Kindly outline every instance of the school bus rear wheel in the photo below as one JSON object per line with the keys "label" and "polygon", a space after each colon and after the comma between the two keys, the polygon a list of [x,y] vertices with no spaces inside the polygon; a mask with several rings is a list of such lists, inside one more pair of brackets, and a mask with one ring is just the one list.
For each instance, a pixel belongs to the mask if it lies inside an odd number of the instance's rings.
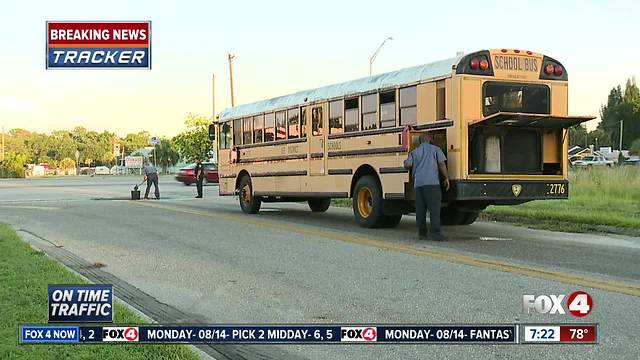
{"label": "school bus rear wheel", "polygon": [[331,198],[318,198],[314,199],[310,199],[308,200],[308,204],[310,208],[313,212],[325,212],[329,209],[331,202]]}

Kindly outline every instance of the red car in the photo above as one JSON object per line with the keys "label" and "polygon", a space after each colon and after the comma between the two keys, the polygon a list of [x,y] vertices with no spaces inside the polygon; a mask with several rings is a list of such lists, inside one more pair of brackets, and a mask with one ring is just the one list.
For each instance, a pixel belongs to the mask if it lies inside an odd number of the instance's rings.
{"label": "red car", "polygon": [[[194,163],[180,169],[176,177],[176,181],[182,182],[186,185],[190,185],[196,182],[194,173],[195,163]],[[205,174],[204,183],[219,183],[219,178],[218,173],[217,164],[213,163],[207,163],[203,162],[204,172]]]}

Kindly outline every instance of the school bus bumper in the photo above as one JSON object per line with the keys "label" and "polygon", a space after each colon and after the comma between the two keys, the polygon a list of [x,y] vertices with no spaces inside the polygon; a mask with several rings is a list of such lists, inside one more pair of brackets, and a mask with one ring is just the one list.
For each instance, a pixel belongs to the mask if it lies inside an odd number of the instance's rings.
{"label": "school bus bumper", "polygon": [[527,180],[523,181],[509,180],[452,180],[450,191],[444,193],[444,199],[448,202],[471,201],[485,201],[491,204],[514,204],[526,202],[531,200],[550,199],[568,199],[569,185],[567,180]]}

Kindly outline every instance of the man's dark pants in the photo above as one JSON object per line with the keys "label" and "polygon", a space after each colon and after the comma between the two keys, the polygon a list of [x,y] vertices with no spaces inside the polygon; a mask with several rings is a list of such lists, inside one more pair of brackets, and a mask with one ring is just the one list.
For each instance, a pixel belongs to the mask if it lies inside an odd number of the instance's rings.
{"label": "man's dark pants", "polygon": [[145,198],[148,198],[149,193],[152,183],[154,186],[154,190],[156,199],[160,199],[160,194],[158,186],[158,175],[159,174],[155,173],[153,174],[149,174],[147,177],[147,184],[145,194]]}
{"label": "man's dark pants", "polygon": [[203,184],[204,178],[202,177],[198,177],[196,184],[197,190],[197,195],[198,197],[202,197],[203,195]]}
{"label": "man's dark pants", "polygon": [[[416,204],[416,220],[418,227],[419,236],[424,237],[437,235],[441,235],[440,224],[440,218],[442,195],[440,185],[426,185],[415,188]],[[426,215],[427,209],[430,213],[430,224],[431,230],[428,234],[426,223]]]}

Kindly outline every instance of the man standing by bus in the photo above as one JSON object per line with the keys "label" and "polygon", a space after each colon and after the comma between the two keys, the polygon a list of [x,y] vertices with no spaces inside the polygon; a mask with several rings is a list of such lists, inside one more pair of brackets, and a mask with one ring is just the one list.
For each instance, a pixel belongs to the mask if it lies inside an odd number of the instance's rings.
{"label": "man standing by bus", "polygon": [[204,168],[202,163],[200,159],[196,159],[195,161],[194,174],[196,180],[197,194],[196,198],[202,198],[203,196],[203,183],[205,175],[204,172]]}
{"label": "man standing by bus", "polygon": [[160,200],[160,194],[158,186],[158,174],[157,169],[146,160],[145,159],[144,170],[143,168],[144,174],[144,179],[147,183],[144,199],[148,199],[149,192],[152,184],[154,185],[154,191],[156,200]]}
{"label": "man standing by bus", "polygon": [[[443,241],[447,239],[441,234],[440,223],[440,218],[442,195],[439,174],[443,177],[445,191],[448,191],[450,186],[446,164],[445,165],[446,158],[443,152],[439,147],[432,144],[432,135],[427,132],[420,136],[420,145],[412,151],[404,162],[404,167],[412,170],[416,201],[416,220],[418,228],[419,239],[427,239],[437,241]],[[426,213],[428,209],[430,216],[430,231],[427,230],[426,221]]]}

